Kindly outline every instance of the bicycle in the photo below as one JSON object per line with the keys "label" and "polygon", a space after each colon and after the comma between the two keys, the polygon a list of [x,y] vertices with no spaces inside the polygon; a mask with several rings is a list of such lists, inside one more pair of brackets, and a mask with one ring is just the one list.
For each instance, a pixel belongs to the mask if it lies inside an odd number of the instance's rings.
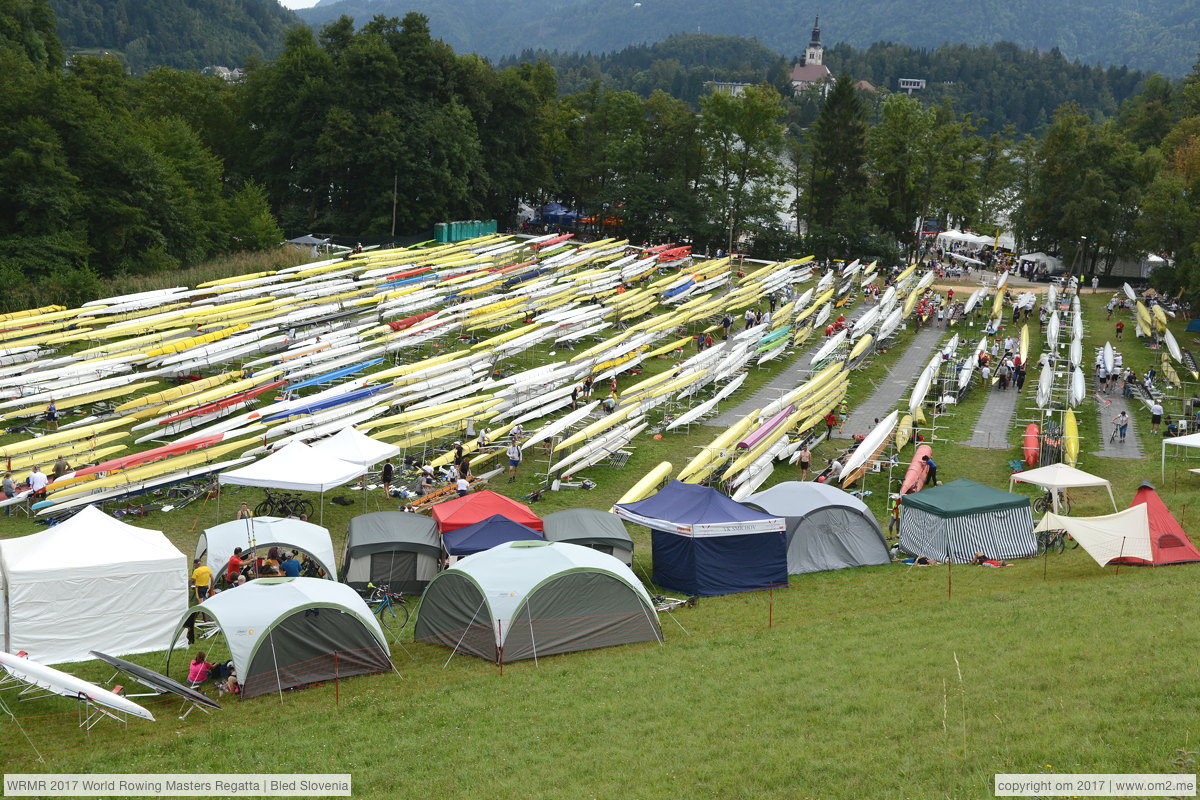
{"label": "bicycle", "polygon": [[312,503],[296,494],[288,492],[277,494],[272,493],[270,489],[264,489],[267,498],[254,507],[254,516],[266,516],[289,517],[311,516],[315,510]]}
{"label": "bicycle", "polygon": [[367,588],[373,590],[367,599],[373,614],[378,617],[382,627],[393,635],[394,640],[408,623],[410,615],[406,600],[402,593],[393,593],[389,591],[387,585],[378,586],[368,583]]}
{"label": "bicycle", "polygon": [[1049,530],[1038,532],[1037,545],[1037,554],[1042,555],[1052,552],[1060,553],[1064,552],[1068,533],[1064,530]]}
{"label": "bicycle", "polygon": [[[1043,514],[1055,511],[1054,501],[1051,490],[1047,490],[1044,494],[1034,499],[1033,504],[1033,509],[1036,514]],[[1071,501],[1069,495],[1065,492],[1059,489],[1058,494],[1058,509],[1056,513],[1065,515],[1069,515],[1071,511]]]}

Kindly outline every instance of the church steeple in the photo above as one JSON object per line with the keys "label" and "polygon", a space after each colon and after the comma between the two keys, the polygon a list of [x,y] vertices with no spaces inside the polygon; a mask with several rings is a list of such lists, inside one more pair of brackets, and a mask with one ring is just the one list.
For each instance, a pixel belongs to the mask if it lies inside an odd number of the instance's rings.
{"label": "church steeple", "polygon": [[805,51],[804,62],[805,65],[821,65],[823,62],[823,47],[820,41],[820,35],[819,14],[816,18],[812,32],[811,40]]}

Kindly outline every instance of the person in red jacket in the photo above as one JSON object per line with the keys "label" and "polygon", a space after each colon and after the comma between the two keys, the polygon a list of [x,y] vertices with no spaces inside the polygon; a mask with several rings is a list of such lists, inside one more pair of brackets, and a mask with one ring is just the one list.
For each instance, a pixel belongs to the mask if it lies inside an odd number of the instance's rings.
{"label": "person in red jacket", "polygon": [[827,427],[827,432],[826,441],[831,440],[833,431],[838,422],[837,414],[831,411],[825,416],[824,420]]}

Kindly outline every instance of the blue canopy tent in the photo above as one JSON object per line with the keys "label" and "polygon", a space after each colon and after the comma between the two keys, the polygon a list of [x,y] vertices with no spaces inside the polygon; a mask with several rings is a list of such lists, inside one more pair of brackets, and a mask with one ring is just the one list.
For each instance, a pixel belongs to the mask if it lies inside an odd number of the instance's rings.
{"label": "blue canopy tent", "polygon": [[787,552],[784,520],[739,504],[712,488],[673,481],[656,494],[644,500],[613,506],[617,516],[652,529],[653,581],[660,586],[693,595],[714,596],[787,584]]}
{"label": "blue canopy tent", "polygon": [[1186,327],[1186,332],[1200,332],[1200,319],[1192,319]]}
{"label": "blue canopy tent", "polygon": [[504,543],[526,540],[535,541],[544,541],[543,537],[535,530],[501,515],[496,514],[476,523],[446,532],[442,538],[443,547],[449,555],[463,557],[487,550]]}

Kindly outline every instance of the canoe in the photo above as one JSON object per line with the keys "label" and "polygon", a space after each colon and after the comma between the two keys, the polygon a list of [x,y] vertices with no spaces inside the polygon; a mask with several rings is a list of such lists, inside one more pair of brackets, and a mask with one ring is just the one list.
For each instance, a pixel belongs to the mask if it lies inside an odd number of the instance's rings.
{"label": "canoe", "polygon": [[904,495],[919,491],[923,488],[928,473],[928,469],[923,460],[927,456],[932,456],[932,449],[927,443],[918,446],[903,479],[899,494]]}
{"label": "canoe", "polygon": [[1040,443],[1039,439],[1040,429],[1036,423],[1030,423],[1026,428],[1023,437],[1023,454],[1024,460],[1028,467],[1036,467],[1039,461],[1040,451]]}

